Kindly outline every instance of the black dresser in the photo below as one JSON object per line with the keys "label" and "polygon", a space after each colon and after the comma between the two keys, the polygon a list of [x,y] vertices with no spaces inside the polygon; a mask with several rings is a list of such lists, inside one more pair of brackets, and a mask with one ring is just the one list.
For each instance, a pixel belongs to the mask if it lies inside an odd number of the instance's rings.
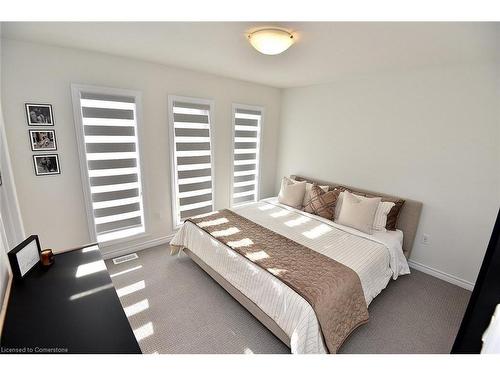
{"label": "black dresser", "polygon": [[97,245],[56,255],[55,262],[49,269],[45,270],[38,266],[34,269],[21,281],[13,281],[1,338],[0,352],[4,353],[141,353],[140,349],[120,302]]}

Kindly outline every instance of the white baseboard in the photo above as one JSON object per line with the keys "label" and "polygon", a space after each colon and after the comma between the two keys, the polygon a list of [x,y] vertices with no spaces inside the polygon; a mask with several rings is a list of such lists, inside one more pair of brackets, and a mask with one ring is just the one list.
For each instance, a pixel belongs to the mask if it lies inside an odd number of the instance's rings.
{"label": "white baseboard", "polygon": [[105,248],[101,248],[102,255],[104,259],[109,259],[128,254],[134,252],[146,249],[152,247],[169,243],[172,238],[173,238],[174,234],[170,234],[172,235],[165,236],[131,245],[124,244],[118,248],[113,249],[115,250],[108,251],[107,252]]}
{"label": "white baseboard", "polygon": [[410,267],[443,280],[463,288],[469,290],[473,290],[475,284],[468,281],[446,273],[412,260],[409,260],[408,263]]}

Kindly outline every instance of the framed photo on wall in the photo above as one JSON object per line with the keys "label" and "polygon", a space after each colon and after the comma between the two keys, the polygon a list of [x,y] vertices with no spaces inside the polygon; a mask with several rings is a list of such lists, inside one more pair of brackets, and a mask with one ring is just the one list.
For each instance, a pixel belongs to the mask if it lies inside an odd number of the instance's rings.
{"label": "framed photo on wall", "polygon": [[54,120],[53,116],[52,105],[48,104],[43,104],[25,103],[26,112],[28,125],[31,126],[54,126]]}
{"label": "framed photo on wall", "polygon": [[57,146],[55,134],[55,130],[29,130],[30,140],[31,147],[32,151],[52,151],[57,150]]}
{"label": "framed photo on wall", "polygon": [[58,156],[57,154],[42,154],[40,155],[33,155],[33,159],[34,163],[35,173],[37,176],[50,175],[60,174],[60,168]]}

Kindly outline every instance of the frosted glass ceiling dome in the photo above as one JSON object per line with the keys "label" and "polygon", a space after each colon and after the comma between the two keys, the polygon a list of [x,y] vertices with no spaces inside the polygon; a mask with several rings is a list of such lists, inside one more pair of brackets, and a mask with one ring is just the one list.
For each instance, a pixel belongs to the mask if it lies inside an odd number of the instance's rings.
{"label": "frosted glass ceiling dome", "polygon": [[294,42],[294,38],[292,34],[287,31],[281,29],[273,28],[265,28],[253,32],[248,35],[249,42],[256,50],[264,54],[269,55],[276,55],[281,53],[288,49]]}

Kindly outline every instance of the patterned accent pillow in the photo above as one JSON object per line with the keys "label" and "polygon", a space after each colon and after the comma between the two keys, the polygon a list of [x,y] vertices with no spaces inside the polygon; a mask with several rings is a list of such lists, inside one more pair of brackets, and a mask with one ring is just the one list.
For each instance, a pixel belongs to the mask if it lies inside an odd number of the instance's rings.
{"label": "patterned accent pillow", "polygon": [[317,215],[330,220],[333,220],[335,211],[335,207],[340,191],[336,190],[325,192],[321,187],[317,185],[313,185],[311,189],[310,199],[308,203],[304,208],[304,211],[313,214]]}
{"label": "patterned accent pillow", "polygon": [[[311,190],[313,185],[315,185],[316,184],[310,183],[306,181],[306,189],[302,205],[304,207],[308,204],[311,197]],[[329,189],[329,186],[327,185],[319,185],[326,193]],[[295,183],[302,182],[297,180],[291,179]]]}

